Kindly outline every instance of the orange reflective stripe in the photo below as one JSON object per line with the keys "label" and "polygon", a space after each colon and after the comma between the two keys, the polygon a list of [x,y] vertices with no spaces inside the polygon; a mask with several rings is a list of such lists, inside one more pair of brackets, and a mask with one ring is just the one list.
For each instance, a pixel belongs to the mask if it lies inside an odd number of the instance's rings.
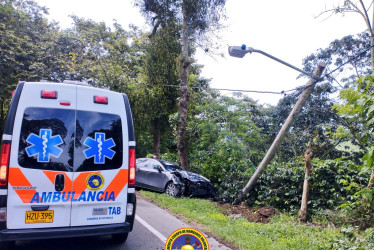
{"label": "orange reflective stripe", "polygon": [[128,182],[128,169],[120,169],[116,176],[115,176],[111,182],[107,187],[105,190],[106,191],[110,192],[114,191],[115,195],[115,199],[122,190]]}
{"label": "orange reflective stripe", "polygon": [[83,191],[87,189],[86,180],[87,176],[92,173],[101,173],[99,172],[82,172],[74,179],[73,184],[73,191],[75,191],[75,193],[74,198],[78,198]]}
{"label": "orange reflective stripe", "polygon": [[[21,188],[22,187],[32,187],[31,183],[29,182],[23,173],[19,168],[11,168],[13,167],[9,168],[9,175],[8,179],[9,183],[13,188],[17,187]],[[34,189],[14,189],[17,194],[24,204],[25,203],[29,203],[36,192],[36,190]]]}
{"label": "orange reflective stripe", "polygon": [[72,190],[72,185],[73,187],[72,181],[69,176],[65,173],[63,173],[65,176],[65,182],[64,191],[68,191],[67,192]]}
{"label": "orange reflective stripe", "polygon": [[55,172],[47,171],[43,170],[43,172],[48,178],[51,182],[53,185],[54,183],[55,177],[57,173]]}

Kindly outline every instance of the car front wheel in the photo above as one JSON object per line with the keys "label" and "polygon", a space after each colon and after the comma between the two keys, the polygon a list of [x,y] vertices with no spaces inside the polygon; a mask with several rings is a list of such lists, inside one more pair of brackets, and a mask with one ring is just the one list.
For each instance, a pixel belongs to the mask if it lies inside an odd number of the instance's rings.
{"label": "car front wheel", "polygon": [[179,197],[180,195],[180,191],[178,187],[172,182],[169,182],[166,187],[165,192],[168,196],[175,197]]}

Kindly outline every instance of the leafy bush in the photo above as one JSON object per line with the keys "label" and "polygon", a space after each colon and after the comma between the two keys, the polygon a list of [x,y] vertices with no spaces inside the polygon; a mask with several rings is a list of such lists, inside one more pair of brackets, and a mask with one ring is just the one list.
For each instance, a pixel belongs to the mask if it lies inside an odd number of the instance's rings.
{"label": "leafy bush", "polygon": [[346,202],[352,200],[354,194],[360,190],[364,186],[365,186],[368,179],[368,173],[362,172],[360,170],[360,166],[358,166],[353,162],[342,159],[338,159],[334,160],[319,161],[317,166],[313,172],[311,178],[311,188],[309,200],[310,206],[314,208],[324,208],[333,209]]}
{"label": "leafy bush", "polygon": [[190,167],[191,171],[194,171],[201,174],[207,178],[210,179],[217,191],[216,199],[226,202],[232,202],[240,193],[242,189],[245,185],[254,171],[253,164],[249,161],[235,161],[225,156],[217,155],[205,161],[200,165],[193,165]]}
{"label": "leafy bush", "polygon": [[219,178],[219,183],[216,185],[217,189],[217,194],[219,199],[225,202],[231,202],[238,197],[242,189],[245,185],[254,171],[250,168],[249,169],[239,165],[240,166],[230,166],[225,168],[221,168],[223,174]]}
{"label": "leafy bush", "polygon": [[302,188],[304,176],[303,161],[296,157],[294,160],[284,164],[280,164],[276,162],[271,163],[259,178],[252,191],[251,191],[247,200],[248,205],[253,206],[269,206],[286,211],[293,211],[300,207]]}
{"label": "leafy bush", "polygon": [[364,188],[353,195],[353,202],[349,202],[341,205],[342,210],[345,219],[345,223],[354,225],[362,229],[366,229],[374,224],[374,198],[373,200],[374,189]]}
{"label": "leafy bush", "polygon": [[[354,200],[354,195],[365,186],[369,173],[365,172],[360,172],[360,168],[352,162],[341,159],[321,161],[316,160],[312,163],[315,167],[311,175],[311,186],[309,194],[308,207],[309,211],[315,212],[319,209],[334,209],[338,206]],[[271,163],[261,176],[248,198],[247,202],[250,206],[261,205],[271,206],[282,210],[295,212],[300,208],[304,175],[304,162],[302,158],[299,158],[284,164],[275,163]]]}

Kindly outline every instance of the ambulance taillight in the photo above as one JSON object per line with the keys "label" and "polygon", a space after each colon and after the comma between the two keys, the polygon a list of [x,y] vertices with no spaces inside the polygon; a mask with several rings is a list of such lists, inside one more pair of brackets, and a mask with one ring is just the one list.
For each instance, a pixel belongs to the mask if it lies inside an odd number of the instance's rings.
{"label": "ambulance taillight", "polygon": [[7,185],[7,177],[9,164],[10,148],[10,143],[3,143],[1,149],[0,176],[0,187],[6,187]]}
{"label": "ambulance taillight", "polygon": [[135,174],[136,162],[135,153],[135,149],[131,148],[129,150],[129,179],[129,185],[135,185]]}

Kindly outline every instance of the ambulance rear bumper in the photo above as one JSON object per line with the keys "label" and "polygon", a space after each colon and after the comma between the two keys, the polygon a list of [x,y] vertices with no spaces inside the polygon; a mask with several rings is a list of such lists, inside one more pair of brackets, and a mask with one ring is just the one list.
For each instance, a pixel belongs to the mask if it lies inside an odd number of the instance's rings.
{"label": "ambulance rear bumper", "polygon": [[106,235],[131,232],[133,226],[129,223],[125,222],[126,223],[111,224],[90,226],[68,227],[53,228],[33,229],[11,229],[13,230],[5,229],[0,231],[0,241],[6,241],[27,240],[46,239],[59,238],[80,237],[89,236]]}

